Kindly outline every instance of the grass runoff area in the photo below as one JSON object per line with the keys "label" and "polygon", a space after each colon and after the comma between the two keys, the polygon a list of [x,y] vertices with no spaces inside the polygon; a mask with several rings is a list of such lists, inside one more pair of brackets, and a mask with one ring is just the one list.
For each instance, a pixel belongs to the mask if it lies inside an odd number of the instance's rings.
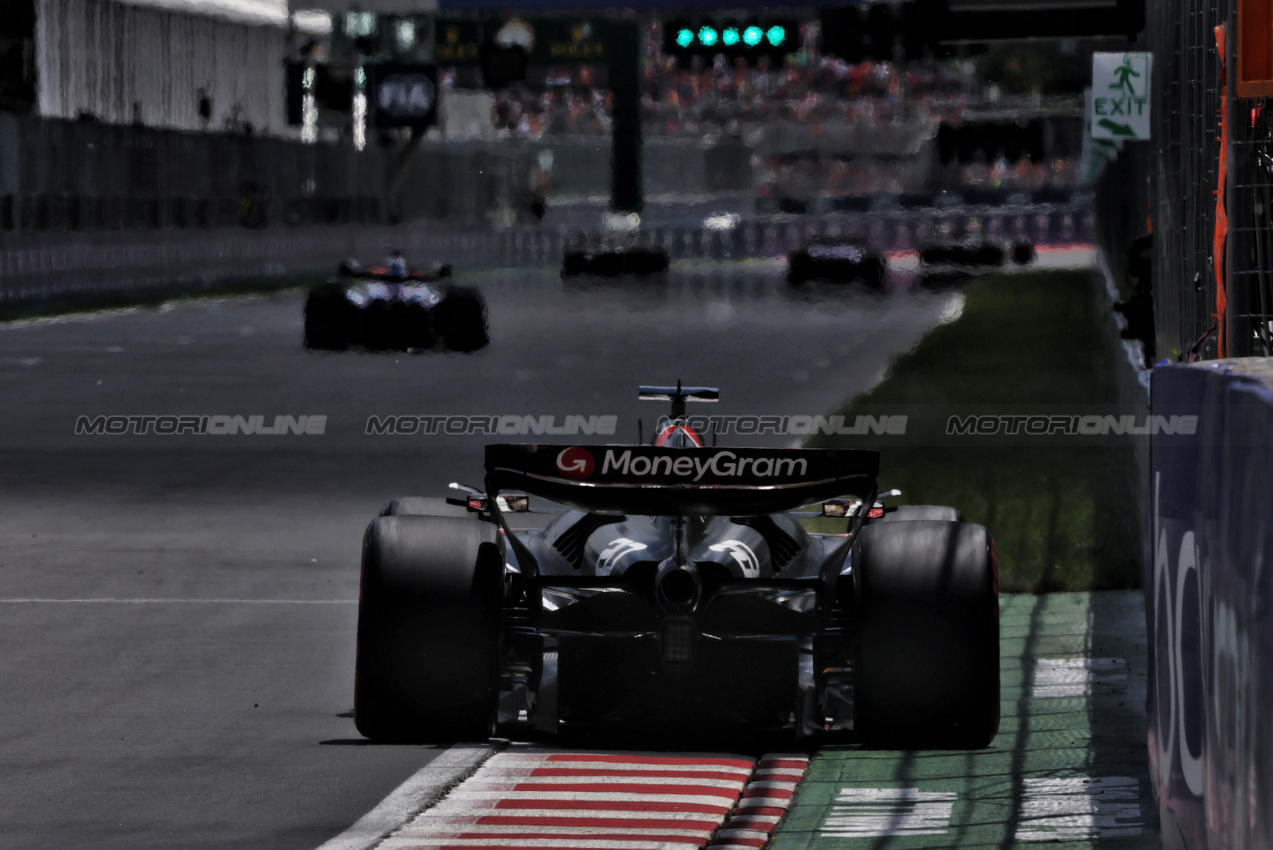
{"label": "grass runoff area", "polygon": [[[969,281],[960,318],[934,328],[912,350],[895,360],[881,384],[834,412],[851,421],[858,414],[912,413],[905,437],[814,435],[809,446],[872,448],[881,451],[880,489],[898,488],[904,494],[888,503],[952,505],[970,521],[986,525],[996,541],[1001,590],[1008,592],[1080,591],[1137,587],[1141,579],[1134,451],[1130,437],[1071,438],[1067,441],[947,437],[939,428],[951,412],[1045,409],[1054,412],[1069,408],[1114,410],[1117,404],[1114,351],[1094,288],[1101,284],[1089,271],[1058,271],[990,276]],[[841,531],[844,520],[814,519],[815,531]]]}

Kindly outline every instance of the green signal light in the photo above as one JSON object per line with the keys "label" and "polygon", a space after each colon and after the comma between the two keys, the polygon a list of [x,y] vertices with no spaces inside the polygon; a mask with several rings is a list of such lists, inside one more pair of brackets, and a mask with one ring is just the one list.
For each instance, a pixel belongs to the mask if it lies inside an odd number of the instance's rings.
{"label": "green signal light", "polygon": [[777,47],[781,46],[786,42],[787,36],[786,28],[778,25],[774,25],[766,32],[766,37],[772,46]]}
{"label": "green signal light", "polygon": [[719,35],[713,27],[707,26],[702,26],[698,32],[698,39],[701,44],[707,47],[712,47],[719,41]]}
{"label": "green signal light", "polygon": [[676,32],[675,41],[678,46],[682,48],[688,48],[693,42],[694,38],[694,34],[692,30],[688,28],[681,28]]}
{"label": "green signal light", "polygon": [[742,35],[743,42],[749,47],[755,47],[759,45],[763,38],[763,30],[758,26],[753,25],[746,28]]}
{"label": "green signal light", "polygon": [[728,27],[722,31],[722,42],[725,46],[732,47],[739,43],[741,37],[739,31],[736,27]]}

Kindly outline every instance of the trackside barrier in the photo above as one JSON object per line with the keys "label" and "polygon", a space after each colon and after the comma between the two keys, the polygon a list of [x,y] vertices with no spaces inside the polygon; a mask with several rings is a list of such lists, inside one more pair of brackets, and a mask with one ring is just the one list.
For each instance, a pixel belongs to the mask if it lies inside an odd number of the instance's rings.
{"label": "trackside barrier", "polygon": [[1158,801],[1163,847],[1193,850],[1268,850],[1273,847],[1273,502],[1268,493],[1273,470],[1273,359],[1239,359],[1157,368],[1152,374],[1151,405],[1154,416],[1198,416],[1193,436],[1159,434],[1150,438],[1150,465],[1153,502],[1151,536],[1144,583],[1149,644],[1148,740],[1151,778]]}
{"label": "trackside barrier", "polygon": [[[469,265],[558,265],[574,232],[544,227],[520,227],[499,231],[447,228],[430,221],[396,225],[314,225],[291,227],[46,232],[29,234],[0,243],[0,307],[74,298],[212,288],[220,281],[268,276],[325,274],[348,256],[373,261],[396,247],[416,262],[450,262],[459,269]],[[786,216],[749,218],[726,230],[711,230],[700,224],[652,224],[637,235],[639,244],[663,246],[674,260],[724,260],[782,256],[817,237],[860,237],[879,250],[912,250],[927,241],[986,235],[1010,239],[1024,238],[1041,245],[1091,240],[1094,215],[1087,204],[954,211],[912,211],[834,216]],[[156,204],[141,205],[133,212],[140,217],[212,214],[194,207],[169,209]],[[349,208],[333,206],[325,216],[343,219]],[[240,215],[239,208],[217,212],[217,216]]]}

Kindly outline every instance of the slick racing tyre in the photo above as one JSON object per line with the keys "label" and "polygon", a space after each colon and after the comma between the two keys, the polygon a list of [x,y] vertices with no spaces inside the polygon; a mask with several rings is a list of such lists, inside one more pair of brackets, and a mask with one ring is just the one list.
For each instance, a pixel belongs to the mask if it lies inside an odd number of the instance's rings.
{"label": "slick racing tyre", "polygon": [[387,516],[374,519],[364,536],[355,682],[355,723],[360,733],[376,741],[441,743],[460,740],[487,741],[492,730],[498,692],[498,657],[503,565],[496,526],[480,520],[443,517]]}
{"label": "slick racing tyre", "polygon": [[1026,240],[1020,240],[1013,244],[1011,251],[1013,262],[1018,265],[1025,265],[1031,262],[1035,257],[1035,250],[1033,244]]}
{"label": "slick racing tyre", "polygon": [[386,503],[381,511],[380,516],[432,516],[472,518],[472,513],[463,506],[449,504],[443,497],[430,497],[410,496],[395,498]]}
{"label": "slick racing tyre", "polygon": [[588,262],[588,255],[581,251],[566,251],[563,257],[563,263],[561,273],[561,277],[577,276],[585,273]]}
{"label": "slick racing tyre", "polygon": [[999,630],[996,568],[992,540],[984,527],[972,523],[916,520],[863,527],[853,554],[856,653],[854,697],[855,733],[863,746],[886,748],[984,748],[994,739],[999,727]]}
{"label": "slick racing tyre", "polygon": [[304,344],[309,349],[339,351],[347,349],[351,341],[354,308],[346,298],[344,286],[338,284],[320,284],[311,288],[308,294],[304,311]]}
{"label": "slick racing tyre", "polygon": [[864,283],[870,288],[876,291],[883,290],[886,279],[886,268],[883,260],[876,258],[869,258],[860,265],[860,276]]}
{"label": "slick racing tyre", "polygon": [[926,520],[949,521],[962,521],[963,517],[961,512],[952,507],[931,505],[905,505],[891,510],[887,509],[882,517],[874,519],[872,523],[884,521],[903,521]]}
{"label": "slick racing tyre", "polygon": [[810,280],[812,275],[806,255],[801,254],[790,256],[786,278],[788,283],[793,286],[800,286]]}
{"label": "slick racing tyre", "polygon": [[436,344],[437,338],[432,317],[429,310],[421,304],[416,302],[410,302],[405,305],[404,349],[415,349],[420,350],[432,348]]}
{"label": "slick racing tyre", "polygon": [[461,287],[454,287],[449,290],[435,309],[434,320],[436,331],[448,349],[461,352],[474,352],[486,346],[489,342],[486,305],[484,299],[477,290]]}

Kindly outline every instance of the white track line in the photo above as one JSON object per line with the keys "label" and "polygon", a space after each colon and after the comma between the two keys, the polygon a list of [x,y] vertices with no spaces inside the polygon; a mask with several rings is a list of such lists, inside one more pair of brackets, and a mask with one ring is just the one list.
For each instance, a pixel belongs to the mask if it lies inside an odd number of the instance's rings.
{"label": "white track line", "polygon": [[396,789],[370,812],[341,834],[324,843],[318,850],[369,850],[438,800],[452,787],[475,772],[495,751],[491,746],[454,745],[439,755]]}

